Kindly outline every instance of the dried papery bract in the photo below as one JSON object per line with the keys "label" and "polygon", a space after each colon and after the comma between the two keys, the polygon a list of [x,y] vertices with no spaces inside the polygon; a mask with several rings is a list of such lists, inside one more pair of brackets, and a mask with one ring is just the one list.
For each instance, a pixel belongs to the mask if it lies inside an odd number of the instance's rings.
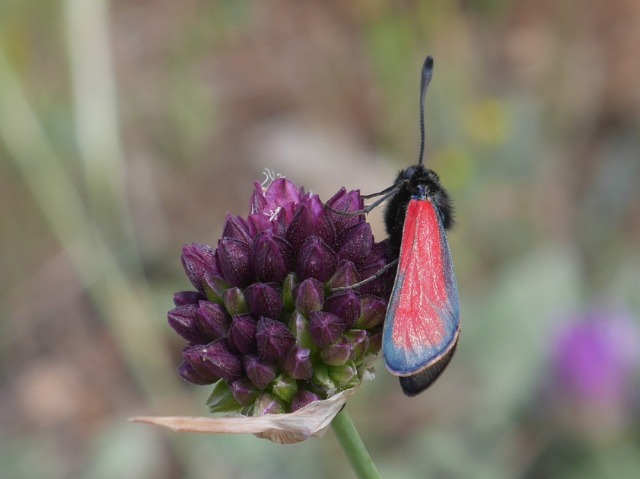
{"label": "dried papery bract", "polygon": [[356,389],[350,389],[337,394],[325,400],[311,402],[305,406],[291,413],[281,414],[270,414],[249,417],[240,415],[213,418],[209,417],[170,417],[152,416],[131,418],[130,422],[144,423],[162,426],[178,432],[186,432],[212,434],[253,434],[258,437],[282,444],[290,444],[300,442],[312,437],[322,437],[333,419]]}

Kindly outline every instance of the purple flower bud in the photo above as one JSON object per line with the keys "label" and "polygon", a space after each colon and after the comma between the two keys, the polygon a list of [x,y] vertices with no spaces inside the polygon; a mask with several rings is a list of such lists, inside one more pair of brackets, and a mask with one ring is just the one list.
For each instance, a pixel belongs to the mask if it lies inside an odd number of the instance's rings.
{"label": "purple flower bud", "polygon": [[283,405],[277,397],[269,393],[261,393],[255,401],[253,415],[256,416],[271,414],[281,414],[286,412],[286,411]]}
{"label": "purple flower bud", "polygon": [[248,378],[243,378],[230,383],[230,390],[237,402],[244,406],[248,406],[253,404],[259,393],[259,392],[251,382]]}
{"label": "purple flower bud", "polygon": [[296,251],[300,248],[306,239],[314,233],[314,228],[315,218],[313,217],[313,213],[307,205],[303,203],[299,203],[295,211],[294,216],[286,232],[286,239]]}
{"label": "purple flower bud", "polygon": [[289,403],[298,390],[297,381],[294,379],[285,375],[279,375],[274,381],[271,388],[271,392],[278,398],[284,402]]}
{"label": "purple flower bud", "polygon": [[248,244],[252,242],[252,239],[249,232],[249,226],[245,219],[238,216],[234,216],[228,213],[227,214],[223,228],[222,237],[236,239]]}
{"label": "purple flower bud", "polygon": [[178,292],[174,294],[173,302],[175,306],[180,306],[190,304],[198,304],[199,301],[206,298],[200,293],[195,291],[181,291],[183,292]]}
{"label": "purple flower bud", "polygon": [[231,288],[226,290],[223,296],[223,302],[226,309],[232,316],[249,312],[249,309],[245,298],[242,292],[239,288]]}
{"label": "purple flower bud", "polygon": [[288,224],[293,215],[294,204],[288,204],[279,208],[277,211],[271,218],[271,230],[276,237],[285,238]]}
{"label": "purple flower bud", "polygon": [[273,229],[271,220],[269,216],[263,213],[255,213],[248,216],[248,222],[250,227],[251,233],[254,236],[264,231],[272,231]]}
{"label": "purple flower bud", "polygon": [[259,182],[253,182],[254,190],[251,196],[250,201],[250,214],[257,214],[263,211],[266,207],[267,203],[262,186]]}
{"label": "purple flower bud", "polygon": [[[358,291],[362,294],[374,294],[378,296],[383,296],[387,297],[390,293],[395,276],[395,270],[394,274],[390,274],[387,270],[382,277],[373,280],[358,288]],[[378,274],[379,272],[387,263],[385,259],[379,259],[359,269],[360,278],[364,280]]]}
{"label": "purple flower bud", "polygon": [[256,336],[258,351],[262,359],[276,361],[282,360],[286,355],[295,343],[295,339],[288,329],[282,322],[265,317],[258,320]]}
{"label": "purple flower bud", "polygon": [[346,260],[339,261],[339,263],[333,276],[327,281],[327,285],[331,288],[335,288],[349,286],[360,281],[360,277],[357,269],[354,263]]}
{"label": "purple flower bud", "polygon": [[349,290],[333,295],[325,301],[324,311],[334,314],[344,320],[346,324],[346,329],[350,329],[354,324],[360,315],[361,311],[360,299],[358,294],[352,290]]}
{"label": "purple flower bud", "polygon": [[206,301],[200,301],[198,309],[195,314],[195,321],[199,330],[208,340],[207,342],[227,336],[231,322],[231,318],[228,314],[223,306]]}
{"label": "purple flower bud", "polygon": [[298,253],[296,261],[296,272],[299,278],[304,279],[312,277],[322,282],[326,282],[334,273],[336,267],[337,259],[335,254],[331,248],[323,241],[318,237],[312,236],[307,239]]}
{"label": "purple flower bud", "polygon": [[293,219],[289,225],[286,232],[286,238],[292,245],[295,250],[299,249],[308,237],[314,235],[320,237],[326,244],[332,244],[335,240],[335,230],[332,223],[325,213],[323,206],[317,195],[311,195],[305,197],[302,202],[297,205]]}
{"label": "purple flower bud", "polygon": [[347,329],[345,320],[333,314],[325,312],[315,311],[310,313],[309,323],[310,329],[310,334],[315,344],[320,347],[325,347],[335,342]]}
{"label": "purple flower bud", "polygon": [[[364,272],[370,276],[378,271],[392,261],[393,257],[390,255],[391,249],[388,238],[378,243],[374,243],[372,248],[371,257],[367,260],[366,265],[362,270],[369,270]],[[378,294],[386,298],[390,296],[391,291],[397,271],[397,265],[383,272],[378,280],[371,283],[374,284],[380,282],[378,290],[374,291],[366,291],[374,294]],[[361,292],[365,292],[363,289]]]}
{"label": "purple flower bud", "polygon": [[219,241],[216,253],[217,262],[223,277],[230,285],[244,287],[250,283],[253,273],[253,265],[251,247],[250,245],[240,240],[229,238],[223,238]]}
{"label": "purple flower bud", "polygon": [[373,236],[370,225],[365,222],[359,222],[345,230],[338,236],[337,242],[339,246],[338,251],[338,258],[352,261],[360,266],[369,258],[373,244]]}
{"label": "purple flower bud", "polygon": [[382,328],[374,332],[372,330],[369,335],[369,346],[367,352],[369,354],[378,354],[382,346],[382,336],[383,338]]}
{"label": "purple flower bud", "polygon": [[313,369],[311,358],[311,351],[308,349],[294,346],[285,359],[282,365],[284,372],[294,379],[307,380],[312,377]]}
{"label": "purple flower bud", "polygon": [[369,346],[369,338],[366,330],[358,329],[354,329],[347,332],[346,335],[347,338],[351,344],[354,354],[354,359],[358,359],[362,358],[367,351]]}
{"label": "purple flower bud", "polygon": [[174,308],[167,313],[168,321],[169,325],[181,336],[188,341],[195,343],[204,343],[206,340],[201,333],[196,324],[195,316],[198,309],[197,305],[191,304],[179,306]]}
{"label": "purple flower bud", "polygon": [[327,209],[325,209],[318,195],[310,195],[304,199],[312,212],[313,216],[315,220],[313,234],[321,238],[326,243],[331,245],[335,243],[336,235],[336,229]]}
{"label": "purple flower bud", "polygon": [[258,280],[264,282],[273,282],[280,283],[291,270],[293,259],[293,251],[291,245],[284,239],[273,235],[271,231],[263,231],[257,235],[253,244],[254,254],[254,268]]}
{"label": "purple flower bud", "polygon": [[333,366],[339,366],[343,365],[348,361],[354,359],[355,355],[351,343],[346,338],[342,337],[332,344],[323,348],[320,353],[320,357],[324,363]]}
{"label": "purple flower bud", "polygon": [[206,273],[203,281],[205,293],[206,298],[210,301],[216,303],[223,303],[224,293],[231,287],[222,277]]}
{"label": "purple flower bud", "polygon": [[243,357],[243,363],[247,376],[257,388],[262,389],[266,388],[276,375],[276,367],[273,363],[261,360],[256,356],[251,355]]}
{"label": "purple flower bud", "polygon": [[192,365],[188,362],[185,359],[179,366],[177,370],[179,376],[188,382],[198,385],[203,385],[210,384],[212,381],[206,379],[198,373]]}
{"label": "purple flower bud", "polygon": [[[254,234],[260,231],[273,230],[278,236],[284,236],[286,231],[286,227],[292,220],[295,206],[299,201],[302,192],[292,183],[287,180],[283,182],[273,182],[269,187],[266,192],[256,190],[252,198],[252,204],[251,213],[249,219],[250,228]],[[293,188],[289,187],[293,184]]]}
{"label": "purple flower bud", "polygon": [[[345,189],[341,187],[341,190],[325,204],[333,210],[344,212],[349,212],[361,210],[363,207],[363,202],[358,190],[354,190],[347,193]],[[364,221],[364,215],[343,215],[332,213],[328,210],[336,226],[336,230],[338,233],[349,227],[362,221]]]}
{"label": "purple flower bud", "polygon": [[281,292],[275,288],[267,284],[261,283],[254,283],[245,289],[244,293],[250,313],[257,319],[263,316],[275,319],[279,317],[283,309],[283,302]]}
{"label": "purple flower bud", "polygon": [[324,297],[324,285],[319,281],[313,278],[308,278],[298,285],[294,291],[295,303],[296,310],[308,318],[310,311],[317,311],[323,309]]}
{"label": "purple flower bud", "polygon": [[216,251],[208,245],[194,243],[190,245],[184,245],[181,258],[184,269],[192,284],[200,292],[204,293],[203,280],[205,273],[218,274],[218,270],[216,260]]}
{"label": "purple flower bud", "polygon": [[184,361],[191,365],[191,366],[195,372],[209,383],[212,383],[220,379],[218,375],[214,374],[204,363],[203,359],[204,353],[207,349],[208,345],[193,345],[183,348],[182,355]]}
{"label": "purple flower bud", "polygon": [[291,412],[296,411],[309,404],[316,401],[319,401],[320,399],[317,395],[305,389],[300,389],[293,398],[291,402]]}
{"label": "purple flower bud", "polygon": [[364,329],[368,330],[380,324],[384,321],[386,313],[386,303],[378,297],[373,295],[361,295],[360,302],[361,311],[359,316],[355,323],[355,327],[359,329]]}
{"label": "purple flower bud", "polygon": [[234,315],[229,332],[229,345],[238,351],[242,354],[249,354],[257,352],[256,335],[257,322],[250,314]]}
{"label": "purple flower bud", "polygon": [[294,336],[297,345],[308,349],[315,350],[316,346],[311,337],[309,323],[308,319],[297,311],[294,311],[290,320],[289,329]]}
{"label": "purple flower bud", "polygon": [[203,354],[203,362],[206,368],[221,378],[229,382],[235,381],[241,377],[243,372],[242,359],[233,353],[226,339],[219,339],[208,344],[206,349]]}
{"label": "purple flower bud", "polygon": [[[302,192],[292,181],[285,178],[277,178],[268,187],[264,194],[266,201],[266,208],[274,210],[278,207],[282,207],[292,203],[295,204],[301,202]],[[291,221],[291,217],[287,220]]]}

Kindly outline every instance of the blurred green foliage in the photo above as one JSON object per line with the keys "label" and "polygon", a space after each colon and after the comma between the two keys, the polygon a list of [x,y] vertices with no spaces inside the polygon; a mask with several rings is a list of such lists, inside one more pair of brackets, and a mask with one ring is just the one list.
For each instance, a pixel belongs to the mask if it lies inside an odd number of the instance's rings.
{"label": "blurred green foliage", "polygon": [[384,477],[565,478],[632,478],[640,468],[638,360],[625,371],[630,393],[619,404],[565,396],[555,377],[552,353],[558,330],[570,319],[594,308],[627,312],[637,324],[640,313],[640,189],[640,97],[636,86],[640,73],[640,6],[633,0],[570,2],[443,1],[255,2],[172,2],[81,0],[46,2],[5,0],[0,3],[0,305],[0,475],[4,478],[349,477],[349,468],[332,434],[294,446],[279,446],[250,437],[184,435],[128,424],[125,418],[138,414],[205,415],[206,389],[179,383],[174,371],[182,344],[165,324],[172,292],[188,288],[179,260],[181,243],[217,241],[226,211],[246,214],[252,183],[267,165],[327,198],[341,186],[375,192],[389,184],[395,170],[414,162],[417,151],[418,79],[421,62],[428,52],[436,58],[435,74],[427,100],[427,164],[437,171],[455,199],[458,226],[450,236],[462,302],[463,332],[458,352],[447,372],[432,389],[415,399],[404,398],[380,360],[376,381],[365,384],[347,406]]}

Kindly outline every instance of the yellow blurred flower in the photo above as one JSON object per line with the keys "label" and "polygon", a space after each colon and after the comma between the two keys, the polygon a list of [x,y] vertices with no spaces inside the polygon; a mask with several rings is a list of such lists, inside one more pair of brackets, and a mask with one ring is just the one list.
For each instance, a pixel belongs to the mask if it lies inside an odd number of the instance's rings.
{"label": "yellow blurred flower", "polygon": [[494,99],[484,99],[470,105],[464,113],[464,123],[467,135],[475,141],[487,146],[494,146],[504,144],[509,136],[510,132],[508,114],[502,102]]}

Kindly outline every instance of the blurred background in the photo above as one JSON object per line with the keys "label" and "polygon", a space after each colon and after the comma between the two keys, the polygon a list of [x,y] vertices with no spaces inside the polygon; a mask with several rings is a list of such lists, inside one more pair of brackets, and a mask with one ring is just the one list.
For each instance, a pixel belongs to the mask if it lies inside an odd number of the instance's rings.
{"label": "blurred background", "polygon": [[[327,199],[342,186],[373,192],[388,187],[396,171],[416,162],[418,147],[418,92],[420,70],[426,53],[436,57],[435,75],[427,98],[427,165],[437,171],[455,200],[458,225],[449,237],[461,295],[463,330],[456,358],[436,385],[418,398],[406,399],[379,359],[376,380],[365,384],[347,407],[385,478],[636,478],[640,470],[640,187],[640,4],[636,0],[328,1],[212,1],[0,0],[0,478],[294,478],[353,477],[333,433],[297,445],[281,446],[249,436],[188,435],[125,422],[132,415],[205,415],[209,388],[185,384],[175,373],[184,343],[165,323],[173,292],[190,288],[179,261],[182,243],[217,243],[226,211],[247,215],[252,184],[268,166]],[[380,209],[369,215],[377,238],[384,238]]]}

